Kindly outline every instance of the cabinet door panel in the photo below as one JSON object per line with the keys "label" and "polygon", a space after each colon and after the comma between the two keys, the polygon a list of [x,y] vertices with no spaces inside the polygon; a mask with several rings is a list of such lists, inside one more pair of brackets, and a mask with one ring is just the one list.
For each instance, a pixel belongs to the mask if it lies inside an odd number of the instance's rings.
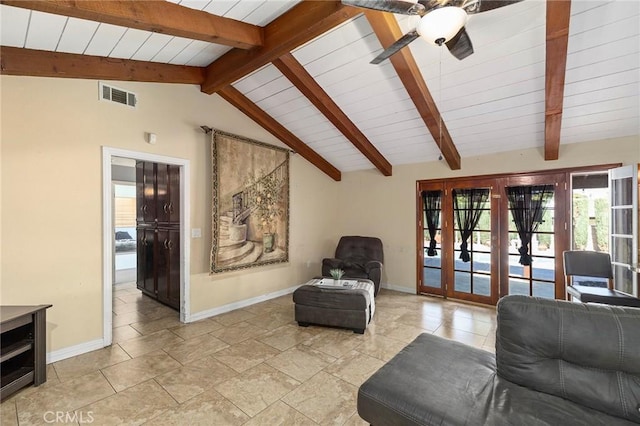
{"label": "cabinet door panel", "polygon": [[169,284],[168,295],[169,299],[168,304],[178,309],[180,306],[180,285],[181,281],[180,274],[180,232],[177,230],[170,230],[169,234],[171,245],[168,251],[168,256],[169,272],[168,276],[169,280]]}
{"label": "cabinet door panel", "polygon": [[180,167],[175,165],[168,165],[168,183],[169,195],[168,199],[169,203],[168,207],[169,211],[169,221],[172,223],[179,223],[181,219],[180,210]]}
{"label": "cabinet door panel", "polygon": [[138,241],[137,246],[137,288],[146,292],[152,295],[156,295],[155,274],[154,260],[156,247],[156,232],[150,228],[138,227],[137,230]]}
{"label": "cabinet door panel", "polygon": [[156,218],[155,183],[155,164],[153,163],[138,161],[136,164],[136,193],[137,215],[137,223],[147,223],[154,222]]}
{"label": "cabinet door panel", "polygon": [[158,163],[156,173],[156,207],[157,221],[160,223],[168,223],[170,220],[170,212],[169,205],[170,201],[169,196],[169,187],[168,166],[165,164]]}
{"label": "cabinet door panel", "polygon": [[178,309],[180,300],[180,234],[178,229],[158,229],[158,251],[157,266],[158,288],[158,300]]}

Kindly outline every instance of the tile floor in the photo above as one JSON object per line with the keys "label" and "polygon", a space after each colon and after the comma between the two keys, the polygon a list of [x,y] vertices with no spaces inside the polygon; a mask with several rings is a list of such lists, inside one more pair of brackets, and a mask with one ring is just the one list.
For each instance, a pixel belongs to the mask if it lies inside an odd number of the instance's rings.
{"label": "tile floor", "polygon": [[291,295],[285,296],[190,324],[180,324],[177,312],[142,296],[133,283],[116,287],[114,294],[114,340],[112,346],[48,365],[48,381],[39,387],[26,388],[2,403],[0,423],[4,426],[58,423],[108,425],[113,424],[188,425],[354,425],[365,424],[356,413],[356,398],[358,386],[420,333],[428,332],[493,352],[495,344],[495,309],[384,290],[376,297],[376,316],[363,336],[348,330],[312,326],[304,329],[295,323]]}

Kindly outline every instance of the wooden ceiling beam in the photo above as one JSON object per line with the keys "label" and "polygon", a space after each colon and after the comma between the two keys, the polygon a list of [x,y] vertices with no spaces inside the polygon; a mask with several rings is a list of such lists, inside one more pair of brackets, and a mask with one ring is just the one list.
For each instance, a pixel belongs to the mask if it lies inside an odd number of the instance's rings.
{"label": "wooden ceiling beam", "polygon": [[[419,69],[409,49],[405,48],[389,58],[403,84],[447,163],[452,170],[457,170],[461,168],[461,158],[436,105],[431,95]],[[365,10],[365,15],[383,47],[387,48],[403,35],[399,26],[393,14],[389,13],[370,10]]]}
{"label": "wooden ceiling beam", "polygon": [[345,6],[339,1],[334,0],[328,1],[304,0],[266,26],[264,30],[264,43],[262,47],[249,51],[234,49],[228,52],[207,67],[206,79],[200,90],[206,93],[212,94],[283,55],[290,52],[301,45],[321,35],[327,31],[361,13],[361,9]]}
{"label": "wooden ceiling beam", "polygon": [[217,94],[234,106],[300,155],[330,177],[336,181],[341,181],[341,172],[293,134],[231,85],[217,90]]}
{"label": "wooden ceiling beam", "polygon": [[367,138],[322,88],[290,52],[273,61],[273,63],[289,80],[352,144],[385,176],[392,176],[392,166]]}
{"label": "wooden ceiling beam", "polygon": [[201,84],[204,79],[204,68],[111,58],[36,50],[11,47],[0,47],[0,74],[5,75],[69,78],[76,78],[168,83]]}
{"label": "wooden ceiling beam", "polygon": [[72,17],[159,33],[225,45],[241,49],[250,49],[261,46],[263,42],[263,31],[262,27],[219,16],[182,6],[162,0],[128,1],[114,0],[104,1],[82,0],[49,0],[45,1],[31,0],[0,0],[2,4],[43,12]]}
{"label": "wooden ceiling beam", "polygon": [[560,139],[562,118],[567,55],[571,4],[571,0],[547,0],[546,5],[546,62],[545,85],[545,137],[544,154],[545,160],[557,160],[559,156]]}

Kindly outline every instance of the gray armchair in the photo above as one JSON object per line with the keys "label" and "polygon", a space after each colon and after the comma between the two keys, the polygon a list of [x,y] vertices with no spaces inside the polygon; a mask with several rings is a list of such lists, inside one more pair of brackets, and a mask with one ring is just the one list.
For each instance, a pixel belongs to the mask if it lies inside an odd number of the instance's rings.
{"label": "gray armchair", "polygon": [[324,258],[322,264],[322,275],[329,277],[331,269],[341,269],[345,271],[344,278],[364,278],[373,281],[375,288],[375,295],[377,295],[379,290],[382,270],[384,261],[382,241],[379,238],[358,236],[342,236],[336,249],[334,258]]}

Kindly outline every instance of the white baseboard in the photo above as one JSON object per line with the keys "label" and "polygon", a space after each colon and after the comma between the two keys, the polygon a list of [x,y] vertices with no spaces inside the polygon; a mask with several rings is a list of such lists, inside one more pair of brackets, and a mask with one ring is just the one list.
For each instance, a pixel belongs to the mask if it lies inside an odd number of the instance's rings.
{"label": "white baseboard", "polygon": [[50,352],[46,354],[46,363],[48,364],[52,363],[75,356],[79,355],[105,347],[103,339],[98,339]]}
{"label": "white baseboard", "polygon": [[249,306],[292,293],[301,285],[297,285],[285,289],[259,296],[235,302],[211,309],[194,313],[191,314],[187,322],[192,322],[218,315]]}
{"label": "white baseboard", "polygon": [[[243,300],[225,305],[212,309],[195,313],[191,315],[188,322],[192,322],[228,312],[282,296],[293,293],[301,285],[297,285],[279,291]],[[103,339],[97,339],[76,345],[50,352],[46,354],[46,363],[48,364],[63,360],[72,357],[96,350],[104,348],[105,346]]]}
{"label": "white baseboard", "polygon": [[416,294],[416,293],[415,289],[408,288],[403,286],[398,286],[387,283],[382,283],[380,288],[406,293],[412,294]]}

